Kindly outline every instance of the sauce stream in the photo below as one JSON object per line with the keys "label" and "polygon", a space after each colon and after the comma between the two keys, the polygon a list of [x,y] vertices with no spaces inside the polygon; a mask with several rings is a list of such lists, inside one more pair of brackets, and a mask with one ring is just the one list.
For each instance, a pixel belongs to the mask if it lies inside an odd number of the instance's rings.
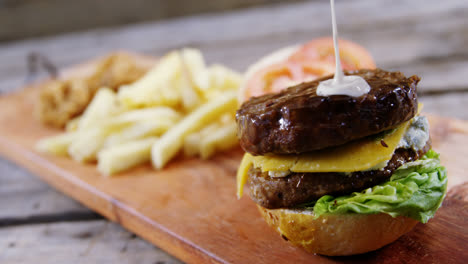
{"label": "sauce stream", "polygon": [[369,92],[371,88],[368,84],[362,77],[358,76],[345,76],[342,69],[338,41],[338,32],[336,22],[334,0],[330,0],[331,8],[332,23],[333,37],[335,58],[336,66],[334,78],[320,82],[317,88],[317,95],[321,96],[340,95],[346,95],[354,97],[360,96]]}

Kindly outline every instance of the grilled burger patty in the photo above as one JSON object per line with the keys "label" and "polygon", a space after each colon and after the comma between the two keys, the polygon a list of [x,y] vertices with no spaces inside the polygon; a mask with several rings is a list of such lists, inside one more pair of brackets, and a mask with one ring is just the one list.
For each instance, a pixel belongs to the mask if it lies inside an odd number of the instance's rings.
{"label": "grilled burger patty", "polygon": [[353,97],[342,95],[334,95],[326,97],[318,96],[316,90],[319,82],[334,77],[329,76],[322,79],[301,84],[287,89],[277,94],[270,94],[252,98],[243,104],[237,112],[238,136],[242,147],[246,152],[256,155],[264,155],[269,153],[282,154],[296,154],[338,145],[390,129],[412,118],[417,112],[417,103],[416,86],[420,79],[417,75],[406,78],[401,72],[389,72],[379,69],[374,70],[361,70],[353,72],[345,72],[346,75],[357,75],[362,77],[367,81],[371,88],[370,92],[359,97]]}
{"label": "grilled burger patty", "polygon": [[351,193],[356,191],[360,191],[388,180],[396,169],[405,163],[416,160],[423,156],[432,147],[429,141],[422,150],[417,152],[411,149],[405,149],[401,148],[397,149],[385,168],[381,170],[375,170],[355,172],[348,175],[341,173],[293,173],[285,177],[270,177],[267,172],[263,172],[258,168],[250,168],[249,173],[250,195],[253,200],[261,206],[269,209],[284,208],[291,208],[309,202],[316,200],[322,196],[327,194],[332,195],[342,195]]}

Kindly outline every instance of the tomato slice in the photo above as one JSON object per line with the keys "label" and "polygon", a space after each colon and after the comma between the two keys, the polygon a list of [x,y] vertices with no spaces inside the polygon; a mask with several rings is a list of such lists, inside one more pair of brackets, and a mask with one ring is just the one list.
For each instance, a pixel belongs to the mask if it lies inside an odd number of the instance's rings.
{"label": "tomato slice", "polygon": [[286,88],[300,83],[305,81],[314,80],[320,77],[334,73],[334,64],[326,61],[287,61],[275,64],[274,64],[255,72],[245,85],[241,100],[245,100],[253,96],[259,96],[267,93],[278,92]]}
{"label": "tomato slice", "polygon": [[[376,67],[374,60],[368,51],[361,46],[353,42],[341,39],[339,41],[340,56],[343,70],[372,69]],[[289,58],[290,61],[309,61],[313,60],[333,62],[333,65],[335,61],[333,39],[329,37],[324,38],[320,38],[309,42],[302,46],[294,53]]]}
{"label": "tomato slice", "polygon": [[273,87],[276,91],[280,85],[284,85],[294,79],[298,77],[296,72],[291,68],[289,63],[285,62],[271,65],[255,72],[245,85],[243,93],[243,101],[251,97],[263,95],[263,94],[273,92]]}
{"label": "tomato slice", "polygon": [[[306,81],[310,81],[328,75],[333,74],[335,70],[335,62],[333,38],[319,38],[303,45],[289,57],[283,61],[263,68],[254,73],[246,82],[240,92],[240,102],[244,101],[253,96],[259,96],[267,93],[278,92],[286,88]],[[346,40],[339,40],[340,56],[343,70],[372,69],[376,67],[375,63],[371,55],[362,46]]]}

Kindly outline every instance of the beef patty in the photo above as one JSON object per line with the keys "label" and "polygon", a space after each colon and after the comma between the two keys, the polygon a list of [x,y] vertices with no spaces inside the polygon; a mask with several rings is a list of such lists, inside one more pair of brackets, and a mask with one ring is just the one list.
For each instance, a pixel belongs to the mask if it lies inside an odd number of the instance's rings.
{"label": "beef patty", "polygon": [[346,75],[359,75],[367,81],[371,88],[370,92],[359,97],[353,97],[342,95],[335,95],[324,97],[316,95],[316,89],[320,81],[334,77],[329,76],[319,80],[304,83],[287,89],[277,94],[269,94],[252,98],[243,104],[236,114],[240,144],[245,151],[254,155],[264,155],[268,153],[283,154],[296,154],[343,144],[352,140],[365,137],[394,127],[412,118],[417,112],[417,103],[416,86],[420,79],[417,75],[406,78],[401,72],[389,72],[379,69],[374,70],[361,70],[353,72],[345,72]]}
{"label": "beef patty", "polygon": [[360,191],[388,180],[396,169],[405,163],[416,160],[423,156],[432,147],[429,141],[422,150],[417,152],[411,149],[397,149],[385,168],[381,170],[377,170],[354,172],[347,175],[340,173],[293,173],[285,177],[270,177],[267,172],[263,172],[258,168],[251,168],[249,172],[250,196],[255,202],[263,207],[270,209],[283,208],[289,208],[293,207],[316,200],[324,195],[340,195],[349,194],[353,192]]}

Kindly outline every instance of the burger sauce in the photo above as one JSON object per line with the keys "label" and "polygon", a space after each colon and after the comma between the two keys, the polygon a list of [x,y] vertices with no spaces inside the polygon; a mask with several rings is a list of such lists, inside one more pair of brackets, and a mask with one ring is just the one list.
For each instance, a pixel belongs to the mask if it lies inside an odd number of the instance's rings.
{"label": "burger sauce", "polygon": [[344,75],[341,64],[340,57],[338,42],[338,33],[337,29],[335,13],[334,0],[330,0],[331,7],[332,25],[333,35],[334,49],[336,65],[335,73],[334,78],[320,82],[317,88],[317,95],[321,96],[340,95],[346,95],[354,97],[360,96],[369,92],[371,88],[368,84],[362,77],[358,76],[348,75]]}

